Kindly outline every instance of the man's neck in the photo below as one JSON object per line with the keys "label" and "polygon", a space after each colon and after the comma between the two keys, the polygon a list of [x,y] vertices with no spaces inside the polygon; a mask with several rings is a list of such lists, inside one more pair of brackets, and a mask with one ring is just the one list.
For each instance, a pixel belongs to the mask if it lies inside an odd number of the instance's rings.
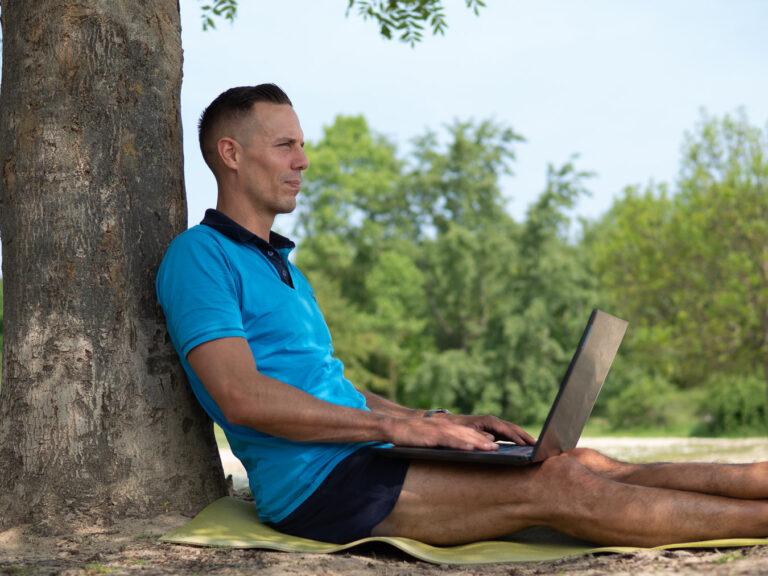
{"label": "man's neck", "polygon": [[270,237],[270,232],[274,223],[274,216],[270,217],[265,217],[222,201],[220,197],[216,207],[217,210],[231,219],[241,226],[264,240],[268,242]]}

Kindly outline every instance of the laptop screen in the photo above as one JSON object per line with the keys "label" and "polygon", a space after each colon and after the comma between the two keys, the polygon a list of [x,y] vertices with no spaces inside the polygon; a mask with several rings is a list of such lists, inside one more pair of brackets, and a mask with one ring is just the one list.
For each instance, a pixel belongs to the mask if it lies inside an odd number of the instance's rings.
{"label": "laptop screen", "polygon": [[536,446],[534,461],[540,461],[576,446],[626,331],[628,323],[600,310],[594,310],[592,314],[547,418]]}

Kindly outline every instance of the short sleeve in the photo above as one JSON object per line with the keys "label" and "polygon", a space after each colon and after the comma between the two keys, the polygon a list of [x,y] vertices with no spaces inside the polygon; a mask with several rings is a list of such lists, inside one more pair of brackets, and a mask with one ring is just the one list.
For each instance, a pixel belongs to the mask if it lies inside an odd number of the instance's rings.
{"label": "short sleeve", "polygon": [[223,247],[213,231],[206,233],[194,228],[175,238],[167,252],[159,269],[156,285],[157,295],[164,312],[168,329],[179,355],[183,358],[195,347],[205,342],[226,337],[245,337],[240,302],[241,287]]}

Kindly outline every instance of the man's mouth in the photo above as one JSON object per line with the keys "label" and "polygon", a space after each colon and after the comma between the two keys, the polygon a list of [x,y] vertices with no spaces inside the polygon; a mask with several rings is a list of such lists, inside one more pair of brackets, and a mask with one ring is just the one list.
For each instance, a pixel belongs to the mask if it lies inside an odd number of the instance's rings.
{"label": "man's mouth", "polygon": [[290,179],[284,180],[286,184],[298,191],[299,190],[301,189],[301,179],[299,178],[292,178]]}

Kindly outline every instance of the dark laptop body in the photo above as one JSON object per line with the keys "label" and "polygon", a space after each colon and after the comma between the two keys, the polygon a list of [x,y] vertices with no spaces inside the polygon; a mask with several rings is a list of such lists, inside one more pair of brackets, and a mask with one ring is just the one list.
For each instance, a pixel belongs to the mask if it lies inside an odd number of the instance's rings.
{"label": "dark laptop body", "polygon": [[521,446],[510,443],[500,442],[498,451],[467,451],[442,448],[427,448],[396,446],[381,446],[376,449],[383,455],[392,457],[460,462],[490,463],[513,465],[525,465],[543,460],[575,447],[591,412],[626,331],[627,322],[599,310],[593,310],[535,446]]}

